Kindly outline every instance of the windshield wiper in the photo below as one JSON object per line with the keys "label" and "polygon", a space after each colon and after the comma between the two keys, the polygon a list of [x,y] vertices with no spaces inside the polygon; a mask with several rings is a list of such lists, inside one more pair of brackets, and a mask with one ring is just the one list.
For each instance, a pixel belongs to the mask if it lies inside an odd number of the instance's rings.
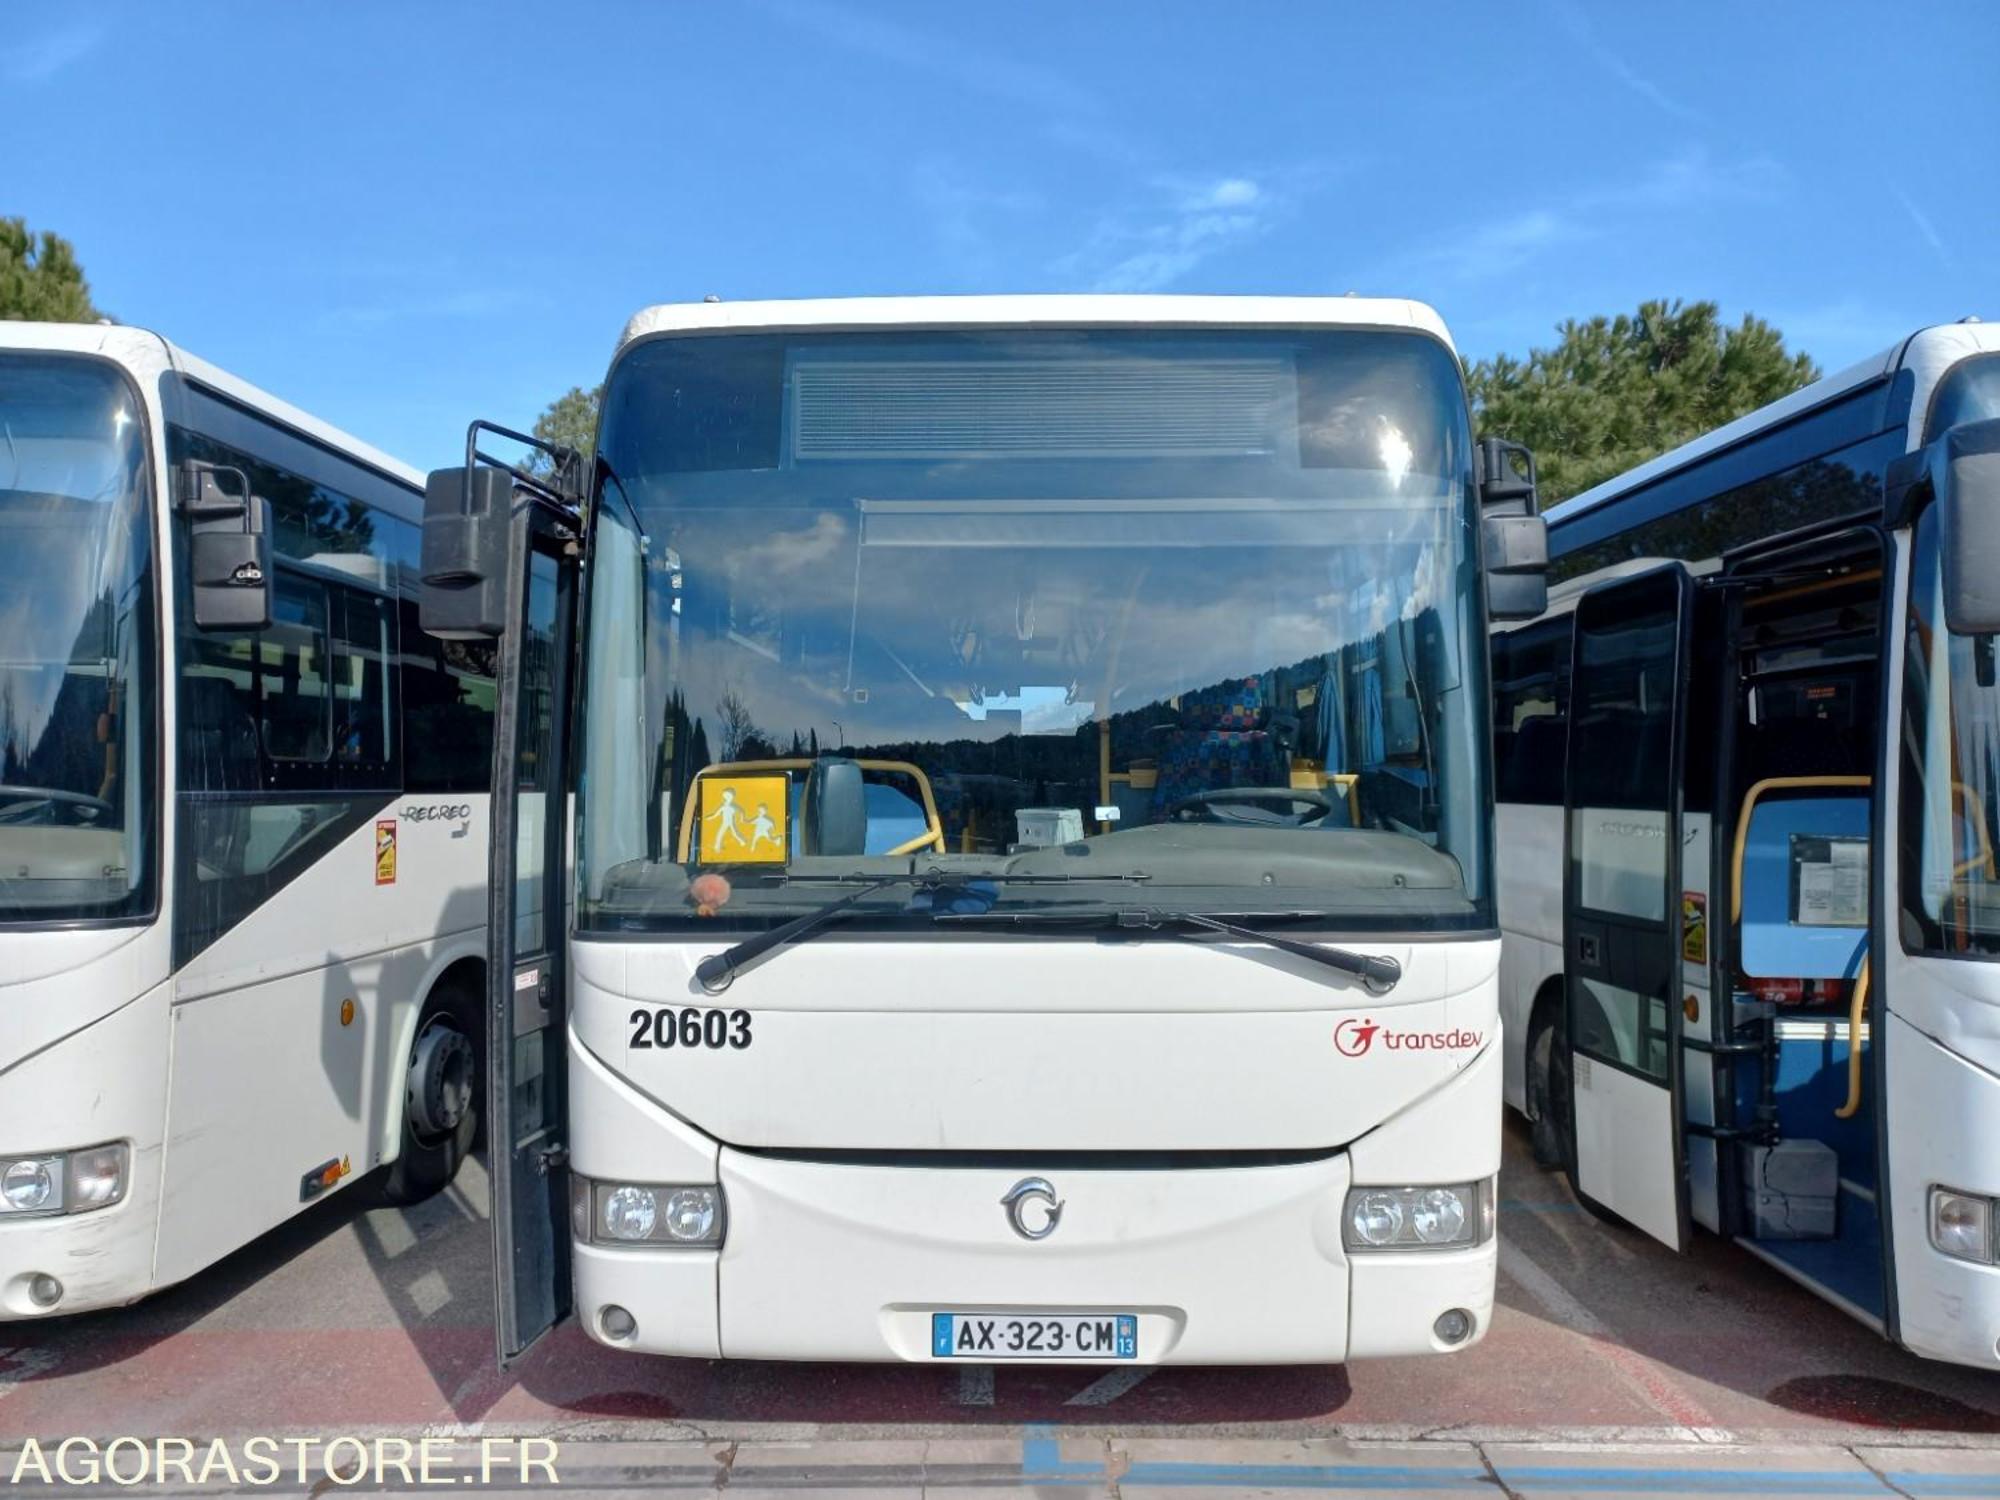
{"label": "windshield wiper", "polygon": [[1402,977],[1401,963],[1390,957],[1365,954],[1336,947],[1311,944],[1196,912],[1138,909],[1117,912],[1116,923],[1119,927],[1153,929],[1191,927],[1225,934],[1243,940],[1257,942],[1360,978],[1370,994],[1381,995],[1393,989]]}
{"label": "windshield wiper", "polygon": [[952,873],[930,870],[906,872],[874,879],[861,888],[699,961],[694,976],[705,992],[716,995],[728,987],[737,972],[775,948],[803,940],[821,928],[846,918],[864,898],[889,888],[905,884],[934,891],[962,889],[980,882],[996,886],[1028,884],[1069,884],[1102,882],[1137,883],[1150,878],[1143,874],[1093,875],[1010,875],[995,873]]}
{"label": "windshield wiper", "polygon": [[[1205,929],[1269,946],[1359,978],[1371,994],[1387,994],[1400,980],[1403,968],[1396,959],[1328,946],[1307,943],[1242,925],[1240,921],[1194,912],[1138,908],[1109,912],[1041,911],[969,913],[940,913],[933,919],[942,925],[1043,927],[1111,924],[1124,929],[1167,930],[1179,927]],[[1293,921],[1324,917],[1317,911],[1274,911],[1236,914],[1248,919]]]}

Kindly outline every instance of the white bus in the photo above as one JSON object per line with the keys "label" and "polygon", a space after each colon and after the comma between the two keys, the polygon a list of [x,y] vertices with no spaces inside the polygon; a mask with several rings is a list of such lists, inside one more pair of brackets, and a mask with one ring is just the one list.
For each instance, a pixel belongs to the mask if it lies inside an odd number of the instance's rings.
{"label": "white bus", "polygon": [[1933,328],[1549,511],[1550,605],[1543,619],[1493,636],[1506,1098],[1534,1120],[1537,1154],[1566,1168],[1583,1202],[1682,1249],[1694,1224],[1723,1235],[1920,1355],[2000,1366],[2000,865],[2000,696],[1994,666],[2000,504],[2000,329],[1968,323]]}
{"label": "white bus", "polygon": [[422,493],[417,473],[144,331],[128,327],[0,323],[0,1318],[31,1318],[124,1303],[189,1276],[327,1193],[368,1177],[393,1200],[424,1196],[450,1180],[478,1128],[492,693],[491,650],[440,644],[417,628],[416,587]]}
{"label": "white bus", "polygon": [[518,909],[493,927],[496,1259],[503,1360],[575,1308],[590,1336],[616,1347],[682,1356],[848,1360],[1317,1361],[1462,1348],[1485,1333],[1493,1301],[1500,1085],[1485,688],[1487,596],[1540,610],[1540,524],[1497,444],[1482,518],[1465,394],[1446,332],[1431,310],[1402,300],[1094,297],[867,300],[654,307],[629,322],[608,374],[583,531],[562,493],[477,464],[432,475],[425,529],[426,628],[501,640],[497,733],[530,763],[495,787],[495,885]]}

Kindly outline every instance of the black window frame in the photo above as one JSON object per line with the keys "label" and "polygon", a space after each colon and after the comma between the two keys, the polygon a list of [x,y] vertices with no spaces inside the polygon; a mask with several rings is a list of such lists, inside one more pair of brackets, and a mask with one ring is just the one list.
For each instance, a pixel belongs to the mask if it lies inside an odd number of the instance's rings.
{"label": "black window frame", "polygon": [[[421,526],[393,508],[394,497],[414,495],[409,489],[277,422],[192,384],[169,382],[167,436],[170,465],[196,457],[242,469],[256,495],[273,500],[274,588],[315,589],[324,607],[324,733],[320,754],[273,756],[264,730],[265,633],[195,631],[187,592],[178,589],[170,621],[177,652],[176,774],[171,793],[176,819],[174,964],[182,968],[351,833],[411,794],[485,792],[490,789],[492,712],[476,708],[464,752],[411,784],[407,696],[408,674],[424,667],[445,676],[445,654],[417,624],[417,558]],[[346,662],[376,659],[387,701],[379,717],[381,755],[342,756],[336,690]],[[215,873],[215,853],[241,855],[246,836],[230,807],[287,806],[299,810],[301,833],[267,865]],[[208,712],[220,690],[196,688],[204,660],[247,676],[248,689],[234,689],[235,722]],[[354,619],[371,608],[384,629],[366,644],[351,640]],[[170,537],[176,576],[186,576],[187,530],[176,524]],[[369,579],[338,565],[344,555],[373,558],[378,577]],[[310,559],[282,550],[295,537],[317,545]],[[426,740],[424,765],[437,766],[436,744]]]}
{"label": "black window frame", "polygon": [[[1523,766],[1520,762],[1517,726],[1507,721],[1516,700],[1513,689],[1520,682],[1552,682],[1553,713],[1533,716],[1559,723],[1566,747],[1575,631],[1574,612],[1566,610],[1493,635],[1491,682],[1494,754],[1494,798],[1496,803],[1563,807],[1563,756],[1559,753]],[[1522,661],[1530,652],[1547,659],[1529,664]]]}

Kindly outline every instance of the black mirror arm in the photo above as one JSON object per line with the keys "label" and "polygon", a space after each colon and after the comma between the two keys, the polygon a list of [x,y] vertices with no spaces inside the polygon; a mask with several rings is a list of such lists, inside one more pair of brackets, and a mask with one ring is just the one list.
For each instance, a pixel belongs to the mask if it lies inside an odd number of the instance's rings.
{"label": "black mirror arm", "polygon": [[[504,471],[539,500],[557,508],[573,524],[578,518],[583,500],[582,456],[575,448],[554,443],[481,419],[469,423],[467,432],[465,473],[467,477],[462,494],[466,514],[472,510],[470,473],[481,464]],[[553,462],[554,482],[483,452],[477,445],[481,430],[547,454]]]}

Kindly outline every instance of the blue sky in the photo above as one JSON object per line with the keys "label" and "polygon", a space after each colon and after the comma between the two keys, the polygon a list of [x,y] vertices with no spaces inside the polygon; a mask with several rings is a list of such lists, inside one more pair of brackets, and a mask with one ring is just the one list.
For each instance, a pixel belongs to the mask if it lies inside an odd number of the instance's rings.
{"label": "blue sky", "polygon": [[1526,351],[1565,317],[1628,310],[1648,296],[1707,297],[1769,318],[1831,370],[1925,322],[2000,313],[2000,8],[1991,4],[1586,6],[1554,0],[1485,6],[909,4],[768,0],[727,5],[181,4],[161,8],[15,0],[0,12],[0,209],[74,241],[100,303],[422,466],[449,461],[471,416],[524,423],[561,390],[599,379],[624,318],[653,301],[774,296],[1093,289],[1411,295],[1436,304],[1468,355]]}

